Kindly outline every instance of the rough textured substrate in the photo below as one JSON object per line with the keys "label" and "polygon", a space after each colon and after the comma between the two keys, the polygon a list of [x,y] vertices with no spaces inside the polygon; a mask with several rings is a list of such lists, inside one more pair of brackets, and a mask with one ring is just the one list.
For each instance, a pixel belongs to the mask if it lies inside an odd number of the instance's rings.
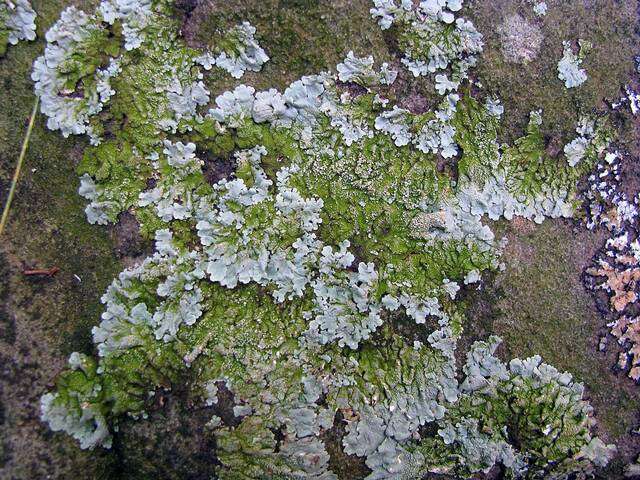
{"label": "rough textured substrate", "polygon": [[[202,426],[209,416],[190,410],[177,391],[163,401],[149,421],[125,426],[112,451],[83,452],[66,436],[51,433],[38,419],[38,398],[64,365],[69,351],[91,351],[90,327],[99,321],[99,296],[121,267],[145,247],[137,241],[134,227],[126,219],[113,229],[90,226],[85,220],[74,169],[83,147],[81,139],[66,140],[47,130],[38,118],[8,231],[0,247],[0,478],[144,478],[161,473],[168,478],[209,478],[213,446],[201,438]],[[639,422],[637,408],[640,392],[628,379],[608,369],[614,360],[596,352],[597,337],[603,324],[591,297],[583,289],[579,275],[603,239],[572,222],[548,221],[540,227],[523,221],[504,231],[511,242],[503,258],[508,267],[480,292],[469,296],[474,330],[499,333],[505,340],[504,358],[540,353],[546,361],[571,371],[587,384],[600,424],[601,434],[618,444],[626,461],[640,451],[640,442],[628,432]],[[600,99],[617,97],[618,87],[631,73],[638,44],[636,2],[596,1],[549,3],[550,9],[545,19],[535,19],[527,2],[470,1],[469,15],[488,41],[477,75],[486,86],[501,95],[505,108],[524,117],[533,108],[545,107],[550,150],[567,140],[576,119],[575,102],[597,106]],[[216,21],[252,20],[273,60],[262,73],[247,75],[246,82],[260,87],[281,86],[301,76],[334,66],[351,48],[359,54],[374,52],[379,60],[389,60],[395,48],[369,17],[367,0],[319,2],[303,0],[225,2],[191,1],[183,3],[197,5],[185,22],[185,35],[197,44]],[[29,77],[31,61],[42,51],[43,35],[65,6],[73,4],[91,11],[93,2],[53,0],[32,1],[39,14],[37,42],[13,47],[0,62],[0,80],[4,93],[0,108],[0,190],[4,198],[33,99]],[[591,39],[597,46],[586,62],[591,82],[579,93],[559,89],[554,69],[563,38]],[[525,67],[504,60],[502,40],[495,26],[516,14],[540,31],[543,39],[537,57]],[[403,91],[409,108],[428,102],[430,87],[426,81],[414,91]],[[22,268],[58,266],[62,271],[53,279],[25,278]],[[357,478],[358,465],[343,470],[344,478]],[[514,124],[509,135],[518,136],[523,125]],[[620,465],[614,465],[606,478],[616,478]],[[407,88],[401,77],[395,89]],[[227,86],[217,78],[217,91]]]}

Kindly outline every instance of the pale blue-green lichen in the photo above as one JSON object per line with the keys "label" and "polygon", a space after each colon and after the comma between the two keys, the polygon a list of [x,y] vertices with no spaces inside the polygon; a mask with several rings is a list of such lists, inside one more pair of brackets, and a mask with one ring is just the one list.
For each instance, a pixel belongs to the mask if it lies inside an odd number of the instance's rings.
{"label": "pale blue-green lichen", "polygon": [[[419,115],[390,104],[379,89],[396,78],[386,65],[374,70],[373,58],[348,55],[337,71],[304,77],[281,92],[241,85],[216,97],[213,105],[199,69],[203,53],[186,47],[178,35],[170,1],[103,2],[94,17],[68,9],[49,37],[48,54],[60,53],[65,61],[48,67],[46,58],[36,61],[34,77],[52,129],[89,134],[94,141],[83,158],[81,193],[91,201],[86,215],[98,224],[115,221],[119,213],[130,210],[156,242],[156,252],[115,279],[102,299],[107,308],[93,333],[99,359],[73,354],[70,369],[60,375],[55,391],[42,397],[42,417],[53,428],[76,436],[83,448],[110,444],[111,433],[123,416],[143,417],[158,389],[182,383],[189,372],[190,387],[204,405],[217,405],[222,385],[232,394],[234,425],[225,424],[217,414],[208,424],[216,438],[219,479],[303,478],[334,479],[323,437],[339,412],[347,423],[343,452],[363,457],[371,472],[368,478],[415,478],[422,473],[446,471],[466,477],[501,463],[517,477],[555,469],[560,479],[605,463],[612,449],[591,435],[591,413],[580,386],[536,357],[505,366],[493,356],[497,339],[473,345],[462,380],[456,375],[455,352],[465,318],[457,294],[462,285],[480,281],[481,272],[499,267],[500,246],[485,219],[524,217],[535,219],[573,215],[577,180],[593,166],[601,149],[587,149],[575,168],[545,155],[539,114],[533,115],[526,134],[511,146],[498,144],[501,110],[494,98],[484,105],[458,89],[482,44],[471,24],[452,18],[461,1],[424,1],[417,7],[376,1],[374,12],[383,27],[395,22],[422,74],[451,67],[455,76],[435,78],[443,99],[436,109]],[[204,178],[202,152],[232,162],[234,174],[211,182]],[[119,67],[109,79],[109,97],[95,104],[99,74],[111,63]],[[436,168],[436,153],[446,158],[459,155],[457,180]],[[603,120],[597,121],[591,135],[604,145],[609,139]],[[57,105],[71,99],[72,117],[60,116]],[[435,56],[431,48],[446,39],[450,48]]]}
{"label": "pale blue-green lichen", "polygon": [[241,78],[247,70],[256,72],[260,71],[262,67],[269,59],[268,55],[260,46],[255,38],[256,29],[250,23],[246,21],[229,29],[219,43],[215,45],[213,52],[207,52],[198,58],[198,62],[207,70],[210,70],[214,65],[227,71],[232,77],[237,79]]}
{"label": "pale blue-green lichen", "polygon": [[542,17],[546,15],[548,7],[546,3],[547,2],[541,1],[539,2],[534,0],[533,5],[533,10],[536,15],[540,17]]}
{"label": "pale blue-green lichen", "polygon": [[512,478],[566,478],[573,472],[591,473],[593,466],[602,466],[608,462],[616,450],[590,434],[592,421],[589,417],[591,407],[583,399],[583,386],[574,382],[570,374],[558,372],[555,368],[543,363],[537,356],[524,360],[514,359],[507,366],[493,355],[500,341],[497,337],[492,337],[486,342],[477,342],[472,346],[463,369],[465,378],[460,387],[460,397],[456,405],[448,410],[435,437],[424,442],[430,449],[424,450],[425,445],[420,445],[415,452],[424,454],[424,463],[438,462],[439,455],[442,466],[463,475],[467,472],[488,470],[497,461],[502,463]]}
{"label": "pale blue-green lichen", "polygon": [[19,41],[24,40],[33,41],[36,37],[36,24],[35,26],[36,13],[28,0],[2,0],[0,3],[0,57],[5,55],[8,45],[16,45]]}
{"label": "pale blue-green lichen", "polygon": [[380,84],[392,85],[397,77],[397,72],[390,69],[389,65],[385,63],[380,67],[380,72],[375,72],[373,67],[374,63],[373,56],[363,57],[356,57],[351,50],[347,55],[344,62],[337,65],[338,79],[343,82],[352,82],[365,87],[374,86]]}
{"label": "pale blue-green lichen", "polygon": [[101,383],[93,381],[97,375],[96,362],[85,355],[74,352],[69,359],[69,369],[59,381],[57,392],[44,394],[41,400],[42,420],[47,422],[53,431],[63,431],[72,436],[79,442],[81,448],[93,448],[99,445],[110,449],[111,443],[111,438],[101,397]]}
{"label": "pale blue-green lichen", "polygon": [[579,40],[579,54],[574,54],[571,43],[567,41],[563,42],[563,56],[559,62],[557,67],[558,73],[558,78],[563,81],[567,89],[577,87],[583,84],[587,79],[587,75],[586,70],[580,67],[587,53],[591,46],[587,41]]}
{"label": "pale blue-green lichen", "polygon": [[[445,72],[436,76],[436,88],[440,94],[457,90],[461,82],[467,78],[468,70],[477,63],[477,56],[482,50],[483,45],[482,36],[475,28],[472,23],[462,18],[456,18],[455,13],[462,9],[463,0],[424,0],[415,5],[409,0],[400,0],[400,5],[396,5],[396,0],[374,0],[374,6],[371,10],[372,15],[384,30],[393,26],[397,31],[399,47],[403,53],[402,63],[416,76],[426,75],[438,72]],[[447,78],[450,73],[451,79]]]}

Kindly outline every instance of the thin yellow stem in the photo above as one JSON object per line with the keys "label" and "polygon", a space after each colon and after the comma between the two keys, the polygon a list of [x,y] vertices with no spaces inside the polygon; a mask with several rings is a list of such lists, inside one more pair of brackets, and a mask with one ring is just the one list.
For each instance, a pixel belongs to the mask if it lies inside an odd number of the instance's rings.
{"label": "thin yellow stem", "polygon": [[26,133],[13,177],[9,192],[2,214],[0,221],[0,236],[2,235],[7,221],[10,208],[15,192],[23,162],[24,160],[33,128],[39,101],[39,97],[36,96],[36,99],[34,103],[32,113],[29,121],[28,128]]}

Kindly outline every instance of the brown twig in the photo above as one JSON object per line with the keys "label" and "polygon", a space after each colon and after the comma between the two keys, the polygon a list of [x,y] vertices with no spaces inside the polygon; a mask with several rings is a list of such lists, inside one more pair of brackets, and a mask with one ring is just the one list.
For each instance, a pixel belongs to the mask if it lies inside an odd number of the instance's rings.
{"label": "brown twig", "polygon": [[33,269],[23,270],[22,274],[23,273],[26,276],[45,276],[52,277],[61,270],[57,267],[51,267],[53,268],[45,269]]}

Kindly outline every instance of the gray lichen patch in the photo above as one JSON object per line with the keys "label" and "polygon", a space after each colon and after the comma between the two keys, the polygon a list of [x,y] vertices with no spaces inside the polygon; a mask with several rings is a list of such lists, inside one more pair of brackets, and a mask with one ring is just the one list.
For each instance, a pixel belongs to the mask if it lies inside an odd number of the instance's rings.
{"label": "gray lichen patch", "polygon": [[535,23],[531,23],[519,14],[513,14],[506,17],[503,22],[498,28],[502,45],[502,51],[505,58],[508,62],[520,64],[526,64],[536,59],[540,50],[543,39],[543,35],[539,26]]}
{"label": "gray lichen patch", "polygon": [[[83,449],[114,446],[122,417],[143,418],[168,386],[188,384],[206,405],[219,405],[222,384],[233,395],[233,423],[218,414],[208,422],[215,437],[220,478],[260,478],[267,474],[323,479],[336,478],[321,433],[331,429],[339,411],[347,421],[342,452],[364,458],[370,478],[408,477],[426,472],[449,471],[468,477],[502,463],[512,473],[560,470],[588,472],[607,463],[616,449],[592,434],[594,422],[581,385],[535,356],[503,365],[493,355],[499,338],[471,345],[462,374],[455,374],[455,352],[464,314],[456,299],[461,284],[478,283],[483,271],[497,269],[501,248],[483,219],[569,217],[575,210],[576,181],[597,159],[610,141],[605,119],[595,119],[579,130],[585,137],[581,160],[552,171],[552,161],[542,152],[541,114],[532,114],[526,134],[511,146],[498,144],[499,121],[504,111],[496,97],[483,103],[459,90],[482,51],[482,37],[469,21],[456,17],[462,2],[391,5],[375,0],[371,13],[383,29],[396,26],[403,57],[401,63],[415,76],[435,75],[435,91],[443,97],[436,110],[417,114],[392,104],[377,88],[394,83],[398,73],[385,62],[374,69],[374,58],[349,52],[336,71],[301,77],[281,92],[240,85],[217,96],[208,112],[202,112],[211,99],[199,67],[212,68],[212,58],[185,45],[177,35],[171,1],[142,2],[138,11],[105,1],[92,16],[70,7],[49,32],[47,50],[35,63],[33,76],[50,128],[90,136],[92,145],[83,155],[79,193],[90,202],[85,212],[90,223],[107,224],[126,210],[134,212],[147,233],[155,236],[155,253],[121,272],[103,295],[104,313],[92,332],[99,357],[73,352],[54,389],[41,397],[41,418],[54,430],[72,435]],[[207,148],[220,158],[234,158],[235,175],[210,184],[197,154]],[[460,157],[456,181],[438,171],[434,156]],[[423,335],[392,328],[401,316],[425,328]],[[535,410],[551,409],[549,422],[531,429]],[[507,413],[519,410],[526,425],[511,425]],[[560,440],[547,450],[545,435],[553,431]],[[436,422],[435,433],[422,438],[421,427]],[[476,406],[492,404],[488,418]],[[93,52],[105,52],[98,63]]]}
{"label": "gray lichen patch", "polygon": [[37,15],[28,0],[3,0],[0,4],[0,57],[5,55],[8,45],[16,45],[19,41],[24,40],[34,41],[36,35],[35,31],[36,29],[35,20]]}

